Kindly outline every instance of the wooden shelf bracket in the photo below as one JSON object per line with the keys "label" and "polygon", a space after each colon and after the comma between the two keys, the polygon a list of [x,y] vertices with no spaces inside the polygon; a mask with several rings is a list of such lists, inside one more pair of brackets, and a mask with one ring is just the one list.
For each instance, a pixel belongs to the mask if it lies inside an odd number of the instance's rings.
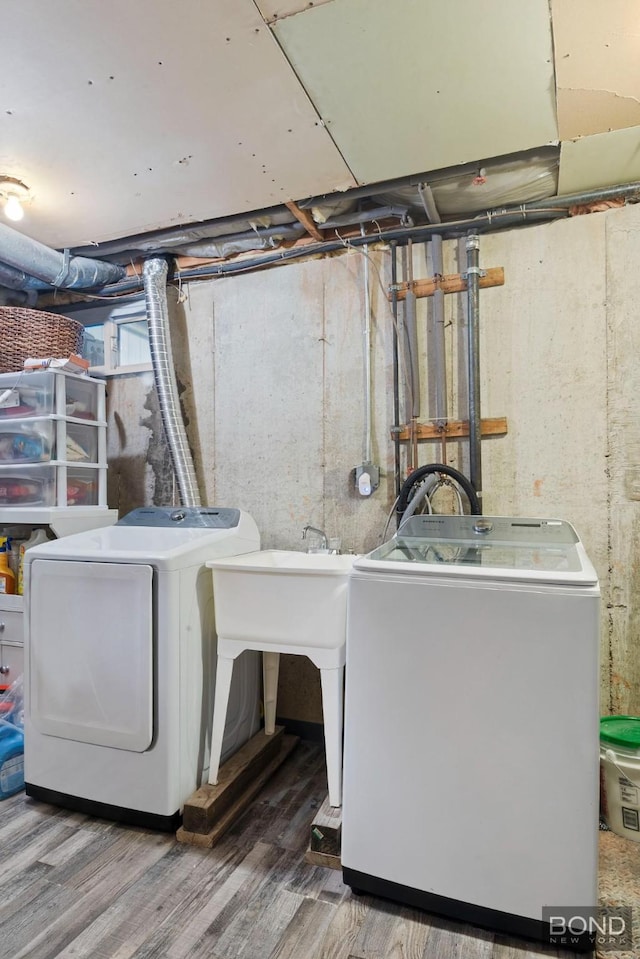
{"label": "wooden shelf bracket", "polygon": [[[443,426],[433,423],[416,423],[416,432],[418,441],[433,440],[442,440],[443,436],[447,439],[463,438],[469,435],[469,421],[458,420],[449,421]],[[482,418],[481,423],[481,436],[489,436],[504,435],[508,432],[506,416],[496,418]],[[411,427],[406,426],[391,430],[391,438],[403,441],[408,441],[412,438]]]}
{"label": "wooden shelf bracket", "polygon": [[[433,277],[434,278],[415,280],[411,283],[404,282],[396,284],[395,291],[398,300],[404,300],[410,288],[417,298],[431,296],[438,290],[447,293],[463,292],[467,290],[467,282],[465,274],[458,273]],[[479,288],[483,288],[504,285],[504,267],[482,269],[479,281]],[[387,294],[389,301],[393,295],[393,291],[391,287]]]}

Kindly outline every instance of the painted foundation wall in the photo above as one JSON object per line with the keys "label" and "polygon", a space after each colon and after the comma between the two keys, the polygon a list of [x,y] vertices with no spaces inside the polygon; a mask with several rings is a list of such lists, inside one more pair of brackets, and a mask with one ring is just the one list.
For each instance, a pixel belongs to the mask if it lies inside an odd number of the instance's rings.
{"label": "painted foundation wall", "polygon": [[[482,441],[484,513],[562,518],[574,523],[600,576],[602,592],[602,711],[640,713],[640,642],[638,638],[640,589],[640,383],[637,264],[640,260],[640,206],[627,208],[481,237],[480,266],[505,268],[505,286],[480,291],[482,416],[507,416],[508,434]],[[204,503],[240,507],[255,516],[265,548],[303,548],[302,527],[309,523],[341,538],[343,550],[368,551],[381,542],[395,495],[393,477],[392,315],[384,292],[390,280],[390,252],[382,249],[371,252],[373,458],[383,471],[380,488],[368,499],[356,493],[353,471],[363,460],[365,415],[363,378],[364,258],[356,251],[252,274],[187,284],[184,304],[170,291],[173,348],[182,400]],[[113,379],[109,388],[110,505],[125,511],[140,504],[175,502],[175,491],[150,374]],[[449,418],[466,420],[466,322],[464,293],[445,297]],[[278,714],[295,720],[321,722],[319,685],[314,667],[300,657],[289,657],[282,664]],[[430,419],[436,371],[432,368],[431,299],[417,301],[421,360],[421,422]],[[466,441],[451,441],[447,448],[447,463],[468,471]],[[445,273],[465,269],[458,241],[445,242]],[[424,245],[413,245],[414,278],[433,274]],[[441,461],[440,443],[421,442],[419,464]]]}

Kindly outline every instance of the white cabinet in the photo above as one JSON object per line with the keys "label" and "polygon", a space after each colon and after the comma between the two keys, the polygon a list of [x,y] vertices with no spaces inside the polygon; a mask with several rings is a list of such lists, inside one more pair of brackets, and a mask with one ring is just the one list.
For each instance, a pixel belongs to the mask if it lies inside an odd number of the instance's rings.
{"label": "white cabinet", "polygon": [[[56,538],[91,529],[112,525],[118,520],[117,510],[95,506],[59,508],[55,507],[7,508],[0,507],[0,535],[6,535],[11,528],[48,527]],[[24,630],[23,611],[24,599],[23,595],[0,594],[0,690],[11,685],[23,672],[23,638]]]}
{"label": "white cabinet", "polygon": [[23,597],[15,595],[1,595],[0,600],[0,688],[11,685],[23,672]]}

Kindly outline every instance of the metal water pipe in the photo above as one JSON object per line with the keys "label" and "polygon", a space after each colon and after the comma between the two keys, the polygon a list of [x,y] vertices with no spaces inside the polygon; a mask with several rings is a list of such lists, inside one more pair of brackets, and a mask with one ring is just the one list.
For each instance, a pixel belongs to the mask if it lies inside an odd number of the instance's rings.
{"label": "metal water pipe", "polygon": [[400,427],[399,366],[398,320],[397,261],[397,243],[393,240],[390,245],[391,251],[391,307],[393,318],[392,346],[393,352],[392,362],[393,380],[393,405],[394,427],[393,443],[394,447],[394,479],[395,497],[399,497],[401,486],[400,446],[399,431]]}
{"label": "metal water pipe", "polygon": [[467,292],[468,358],[469,429],[469,449],[470,467],[469,474],[472,485],[482,506],[481,426],[480,395],[479,316],[479,280],[481,272],[479,265],[479,254],[480,242],[478,234],[469,234],[466,240],[467,263],[466,268]]}
{"label": "metal water pipe", "polygon": [[[432,325],[434,349],[435,382],[434,397],[434,418],[437,426],[441,433],[441,451],[440,462],[446,464],[446,428],[448,417],[446,353],[444,292],[438,284],[432,298]],[[434,278],[437,279],[444,274],[442,236],[435,233],[430,242],[432,258],[432,267]]]}

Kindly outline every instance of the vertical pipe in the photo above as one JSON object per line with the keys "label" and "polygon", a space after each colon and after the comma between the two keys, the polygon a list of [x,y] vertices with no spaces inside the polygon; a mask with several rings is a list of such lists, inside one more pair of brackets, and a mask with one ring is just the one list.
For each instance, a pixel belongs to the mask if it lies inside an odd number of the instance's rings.
{"label": "vertical pipe", "polygon": [[[446,430],[448,418],[446,352],[445,323],[444,293],[439,286],[435,291],[432,299],[434,344],[435,384],[434,411],[436,424],[441,432],[441,463],[446,464]],[[441,234],[434,234],[431,240],[432,266],[434,278],[442,276],[444,272],[442,238]]]}
{"label": "vertical pipe", "polygon": [[405,326],[409,358],[408,376],[410,385],[410,407],[408,411],[411,417],[410,424],[411,452],[411,463],[413,470],[418,468],[418,459],[417,422],[420,410],[419,366],[417,324],[417,302],[415,294],[410,285],[406,293],[404,307]]}
{"label": "vertical pipe", "polygon": [[393,441],[394,445],[394,474],[395,498],[399,497],[401,488],[400,475],[400,442],[398,433],[400,414],[399,389],[399,363],[398,340],[398,309],[397,286],[397,241],[391,241],[391,284],[392,294],[391,307],[394,320],[393,325],[393,407],[395,432]]}
{"label": "vertical pipe", "polygon": [[364,306],[363,329],[364,379],[365,391],[364,395],[365,415],[363,452],[363,462],[367,464],[372,463],[372,416],[371,377],[371,307],[369,283],[369,247],[366,243],[363,248],[364,252]]}
{"label": "vertical pipe", "polygon": [[466,241],[467,266],[468,374],[469,404],[469,434],[470,480],[477,494],[481,507],[482,502],[481,435],[480,386],[479,327],[479,235],[469,234]]}
{"label": "vertical pipe", "polygon": [[404,315],[407,340],[409,366],[408,373],[410,385],[410,409],[408,413],[411,417],[410,427],[411,449],[411,465],[414,470],[418,467],[417,421],[420,409],[419,365],[417,323],[417,301],[414,290],[413,275],[413,246],[411,238],[407,245],[407,290],[404,305]]}
{"label": "vertical pipe", "polygon": [[417,323],[417,303],[416,296],[412,289],[408,289],[405,298],[405,325],[409,354],[409,375],[411,387],[411,416],[417,418],[420,414],[420,386],[418,340]]}
{"label": "vertical pipe", "polygon": [[[432,302],[434,325],[434,358],[436,377],[434,403],[434,416],[438,426],[446,424],[448,417],[445,329],[444,292],[438,287],[433,294]],[[435,278],[443,275],[443,257],[442,236],[435,233],[431,240],[432,262],[433,273]]]}

